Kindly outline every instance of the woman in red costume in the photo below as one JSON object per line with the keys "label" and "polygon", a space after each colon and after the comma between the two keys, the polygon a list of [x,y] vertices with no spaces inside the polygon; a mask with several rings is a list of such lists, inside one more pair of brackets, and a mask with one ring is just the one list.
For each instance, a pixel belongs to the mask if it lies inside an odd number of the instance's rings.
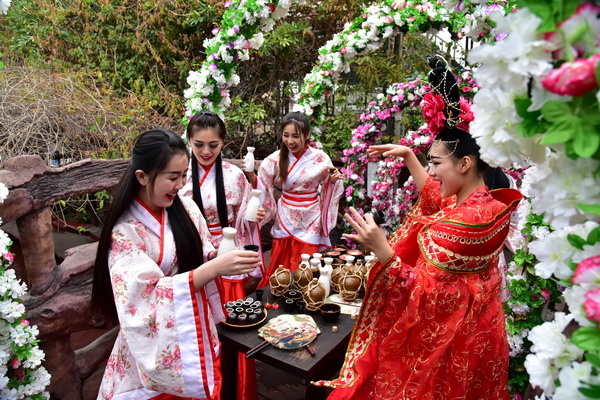
{"label": "woman in red costume", "polygon": [[459,99],[453,96],[454,78],[444,66],[430,73],[430,81],[446,103],[446,126],[437,136],[430,149],[430,165],[428,171],[423,168],[410,148],[398,145],[371,146],[368,151],[372,155],[403,157],[421,193],[416,204],[397,231],[388,240],[369,214],[362,218],[352,207],[346,217],[357,234],[344,235],[371,249],[380,261],[371,269],[368,287],[339,378],[330,382],[322,381],[314,384],[335,388],[328,399],[395,399],[442,400],[509,399],[507,384],[509,354],[503,309],[500,299],[501,283],[497,262],[509,229],[510,215],[522,197],[518,191],[508,188],[508,180],[501,170],[492,168],[480,159],[478,146],[464,123],[452,127],[452,121],[459,122],[457,116],[447,112]]}

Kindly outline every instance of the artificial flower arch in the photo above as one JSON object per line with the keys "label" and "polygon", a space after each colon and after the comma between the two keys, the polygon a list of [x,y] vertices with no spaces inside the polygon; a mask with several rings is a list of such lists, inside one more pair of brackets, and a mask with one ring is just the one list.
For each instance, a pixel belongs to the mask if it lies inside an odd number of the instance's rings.
{"label": "artificial flower arch", "polygon": [[[347,24],[344,29],[319,50],[318,60],[312,71],[306,76],[299,96],[297,110],[313,118],[313,134],[318,134],[324,118],[323,108],[326,98],[334,93],[337,80],[343,72],[350,71],[350,64],[357,56],[364,55],[381,47],[386,39],[403,32],[435,32],[445,26],[457,37],[467,36],[476,39],[487,34],[491,28],[487,18],[494,13],[504,14],[514,9],[511,1],[501,0],[482,4],[475,0],[453,1],[447,6],[438,1],[420,0],[409,1],[401,0],[386,0],[379,4],[369,7],[353,23]],[[239,84],[239,77],[236,73],[239,62],[249,60],[249,49],[259,49],[264,41],[263,32],[271,31],[277,20],[287,16],[293,0],[228,0],[224,5],[228,8],[224,14],[220,28],[214,28],[212,39],[207,39],[204,44],[207,57],[199,71],[190,71],[187,80],[189,87],[184,93],[186,100],[186,116],[190,116],[199,111],[208,110],[223,113],[230,105],[230,88]],[[295,0],[299,4],[304,4],[306,0]]]}

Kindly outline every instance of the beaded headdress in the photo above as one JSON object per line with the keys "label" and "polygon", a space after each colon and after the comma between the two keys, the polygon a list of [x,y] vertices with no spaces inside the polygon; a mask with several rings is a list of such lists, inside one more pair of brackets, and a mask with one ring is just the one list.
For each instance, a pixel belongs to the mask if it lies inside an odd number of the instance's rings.
{"label": "beaded headdress", "polygon": [[[429,130],[433,133],[438,134],[446,129],[453,128],[460,129],[468,133],[469,129],[468,124],[473,119],[469,109],[470,103],[461,99],[457,81],[454,75],[449,69],[444,59],[440,56],[428,58],[428,64],[432,69],[428,75],[428,79],[433,89],[423,97],[423,116],[428,126]],[[460,141],[459,139],[446,141],[437,139],[433,141],[430,151],[436,148],[441,144],[448,145],[449,154],[442,157],[448,157],[454,153]]]}

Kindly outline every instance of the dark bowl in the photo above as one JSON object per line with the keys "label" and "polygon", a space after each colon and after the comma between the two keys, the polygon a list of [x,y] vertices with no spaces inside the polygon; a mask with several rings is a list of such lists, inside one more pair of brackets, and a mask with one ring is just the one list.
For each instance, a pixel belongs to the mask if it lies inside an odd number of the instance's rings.
{"label": "dark bowl", "polygon": [[333,303],[323,303],[320,307],[320,312],[326,321],[331,322],[335,321],[339,316],[341,312],[341,308],[340,305]]}

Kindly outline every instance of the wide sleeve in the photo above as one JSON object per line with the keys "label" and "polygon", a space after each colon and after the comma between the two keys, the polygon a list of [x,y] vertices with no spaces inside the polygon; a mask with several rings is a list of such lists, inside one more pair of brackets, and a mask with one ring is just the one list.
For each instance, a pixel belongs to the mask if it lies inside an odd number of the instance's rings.
{"label": "wide sleeve", "polygon": [[275,216],[277,212],[277,205],[274,193],[274,187],[276,178],[278,174],[278,152],[275,152],[263,160],[260,165],[258,171],[258,184],[257,188],[262,191],[261,198],[260,196],[262,206],[265,210],[265,217],[261,225],[263,225],[271,221]]}
{"label": "wide sleeve", "polygon": [[330,175],[328,174],[321,188],[320,206],[321,212],[321,222],[324,236],[328,236],[331,231],[335,226],[337,219],[340,199],[343,192],[343,180],[333,181]]}
{"label": "wide sleeve", "polygon": [[136,369],[145,388],[155,391],[199,398],[211,398],[220,381],[218,362],[220,347],[205,288],[196,292],[193,288],[191,271],[166,277],[161,269],[147,253],[147,248],[153,245],[150,234],[141,224],[123,223],[116,226],[112,234],[112,248],[109,255],[109,266],[115,301],[119,318],[121,334],[134,363],[131,367]]}

